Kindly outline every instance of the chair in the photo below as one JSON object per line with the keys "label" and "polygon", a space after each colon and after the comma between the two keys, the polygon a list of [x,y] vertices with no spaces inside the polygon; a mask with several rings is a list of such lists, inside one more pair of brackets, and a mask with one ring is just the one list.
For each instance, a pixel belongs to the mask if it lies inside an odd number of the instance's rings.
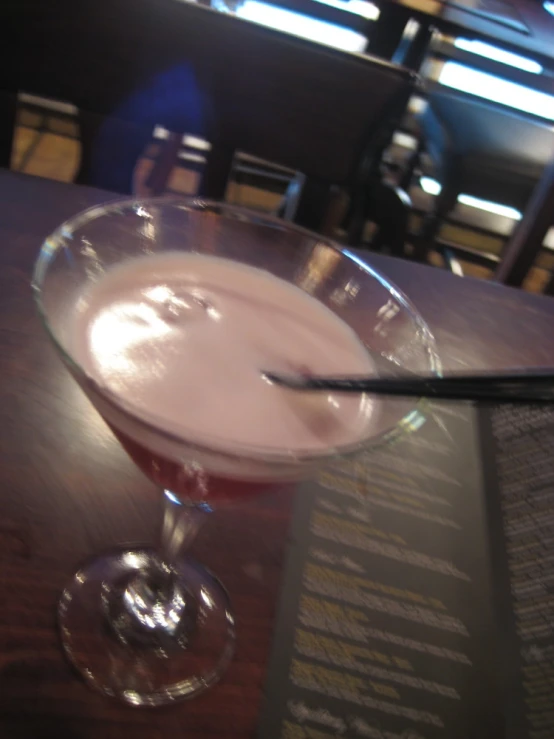
{"label": "chair", "polygon": [[462,192],[481,199],[504,204],[523,211],[547,163],[554,152],[554,133],[551,127],[509,109],[462,94],[436,89],[428,95],[428,106],[420,117],[423,147],[432,161],[433,173],[441,184],[442,190],[436,198],[432,212],[425,218],[416,246],[416,255],[422,259],[432,246],[440,225],[456,204],[458,196]]}
{"label": "chair", "polygon": [[[33,6],[33,14],[24,12],[30,0],[20,0],[16,11],[22,13],[19,35],[13,42],[12,55],[16,61],[8,92],[21,90],[74,103],[83,113],[83,153],[78,181],[121,192],[131,192],[133,168],[155,125],[206,137],[212,145],[200,186],[201,194],[216,198],[223,197],[235,150],[240,150],[303,173],[307,177],[309,198],[299,201],[295,218],[310,228],[319,228],[323,209],[333,185],[343,188],[356,200],[361,185],[379,179],[378,163],[415,85],[414,73],[374,58],[339,51],[181,0],[54,0]],[[0,144],[8,137],[0,130]]]}
{"label": "chair", "polygon": [[[495,272],[494,279],[508,285],[520,286],[534,262],[541,249],[546,235],[554,220],[554,155],[546,166],[539,182],[534,189],[522,219],[516,226],[503,250],[502,259]],[[554,275],[551,271],[550,279],[544,290],[545,294],[554,295]]]}
{"label": "chair", "polygon": [[[543,119],[501,104],[430,82],[428,86],[428,106],[416,122],[419,145],[400,184],[408,189],[415,168],[423,164],[422,153],[427,152],[431,167],[429,172],[424,165],[425,172],[433,175],[441,182],[441,194],[435,198],[433,209],[425,218],[415,244],[415,258],[424,259],[433,245],[440,226],[454,207],[461,192],[480,198],[512,206],[519,210],[525,209],[546,165],[554,152],[554,138],[550,125]],[[550,69],[536,75],[528,69],[519,69],[455,46],[452,41],[435,34],[429,49],[429,60],[434,63],[451,62],[551,95],[554,91],[554,78]],[[463,252],[471,261],[485,264],[480,253]],[[490,92],[494,94],[494,84],[489,84]],[[487,267],[497,267],[489,259]]]}

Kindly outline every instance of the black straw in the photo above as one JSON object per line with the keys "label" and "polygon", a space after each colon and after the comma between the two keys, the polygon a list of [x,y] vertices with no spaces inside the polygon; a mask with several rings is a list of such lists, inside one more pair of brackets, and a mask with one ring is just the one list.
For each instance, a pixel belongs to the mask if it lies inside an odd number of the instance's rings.
{"label": "black straw", "polygon": [[439,399],[520,403],[554,403],[554,371],[537,369],[526,371],[511,371],[499,374],[465,375],[452,375],[440,377],[425,377],[413,375],[390,377],[334,377],[294,375],[263,371],[263,376],[271,382],[294,390],[305,391],[320,391],[350,393],[363,393],[409,397],[423,397]]}

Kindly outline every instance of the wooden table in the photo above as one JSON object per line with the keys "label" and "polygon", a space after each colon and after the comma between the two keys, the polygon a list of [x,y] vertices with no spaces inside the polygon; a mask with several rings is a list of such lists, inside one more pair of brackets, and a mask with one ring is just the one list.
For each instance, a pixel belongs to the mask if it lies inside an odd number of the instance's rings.
{"label": "wooden table", "polygon": [[[83,558],[121,542],[153,541],[158,533],[158,493],[127,458],[53,352],[36,314],[29,286],[31,270],[42,239],[63,220],[80,209],[113,198],[106,192],[0,171],[0,442],[2,453],[0,478],[0,736],[4,739],[82,739],[86,737],[152,739],[175,736],[253,737],[257,725],[292,497],[287,495],[262,497],[258,501],[213,515],[194,546],[195,553],[222,577],[232,596],[238,619],[238,649],[236,658],[222,683],[195,700],[163,710],[131,709],[92,693],[73,673],[62,656],[56,630],[55,607],[61,588]],[[446,367],[500,367],[554,363],[554,301],[469,278],[460,279],[444,271],[367,253],[366,257],[408,293],[433,328]]]}

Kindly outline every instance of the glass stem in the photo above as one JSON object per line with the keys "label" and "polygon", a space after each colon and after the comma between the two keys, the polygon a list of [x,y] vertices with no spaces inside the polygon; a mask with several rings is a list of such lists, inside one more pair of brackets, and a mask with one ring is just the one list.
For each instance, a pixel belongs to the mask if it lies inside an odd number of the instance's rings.
{"label": "glass stem", "polygon": [[212,511],[206,503],[183,500],[179,498],[169,490],[164,490],[163,500],[164,502],[163,519],[160,546],[160,559],[166,564],[171,566],[182,552],[188,550],[192,544],[206,516]]}
{"label": "glass stem", "polygon": [[171,566],[182,551],[188,550],[192,544],[204,520],[211,509],[205,501],[208,490],[207,477],[202,467],[194,462],[188,462],[183,465],[179,473],[179,489],[186,491],[184,495],[177,495],[165,488],[163,497],[164,503],[163,520],[160,547],[160,555],[162,562]]}
{"label": "glass stem", "polygon": [[161,650],[165,654],[177,645],[181,648],[186,647],[191,634],[194,630],[198,614],[197,597],[188,590],[186,582],[180,581],[178,573],[178,560],[182,551],[190,547],[203,521],[211,510],[208,504],[203,502],[207,492],[206,477],[201,468],[191,465],[183,468],[179,488],[186,490],[187,498],[180,498],[168,489],[163,491],[164,506],[161,539],[158,550],[141,569],[135,571],[134,576],[125,578],[121,587],[115,588],[110,598],[106,602],[109,623],[117,636],[124,644],[139,644]]}

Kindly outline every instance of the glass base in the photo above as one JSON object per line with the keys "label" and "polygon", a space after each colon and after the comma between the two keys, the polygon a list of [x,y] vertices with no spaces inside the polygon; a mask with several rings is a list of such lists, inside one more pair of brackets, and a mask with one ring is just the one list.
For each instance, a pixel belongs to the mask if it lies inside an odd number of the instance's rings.
{"label": "glass base", "polygon": [[170,569],[161,564],[154,550],[125,548],[94,559],[77,572],[62,594],[58,613],[63,646],[70,660],[91,686],[105,694],[134,705],[155,706],[194,696],[217,682],[231,661],[234,651],[235,635],[234,620],[226,590],[208,570],[190,558],[182,558]]}

